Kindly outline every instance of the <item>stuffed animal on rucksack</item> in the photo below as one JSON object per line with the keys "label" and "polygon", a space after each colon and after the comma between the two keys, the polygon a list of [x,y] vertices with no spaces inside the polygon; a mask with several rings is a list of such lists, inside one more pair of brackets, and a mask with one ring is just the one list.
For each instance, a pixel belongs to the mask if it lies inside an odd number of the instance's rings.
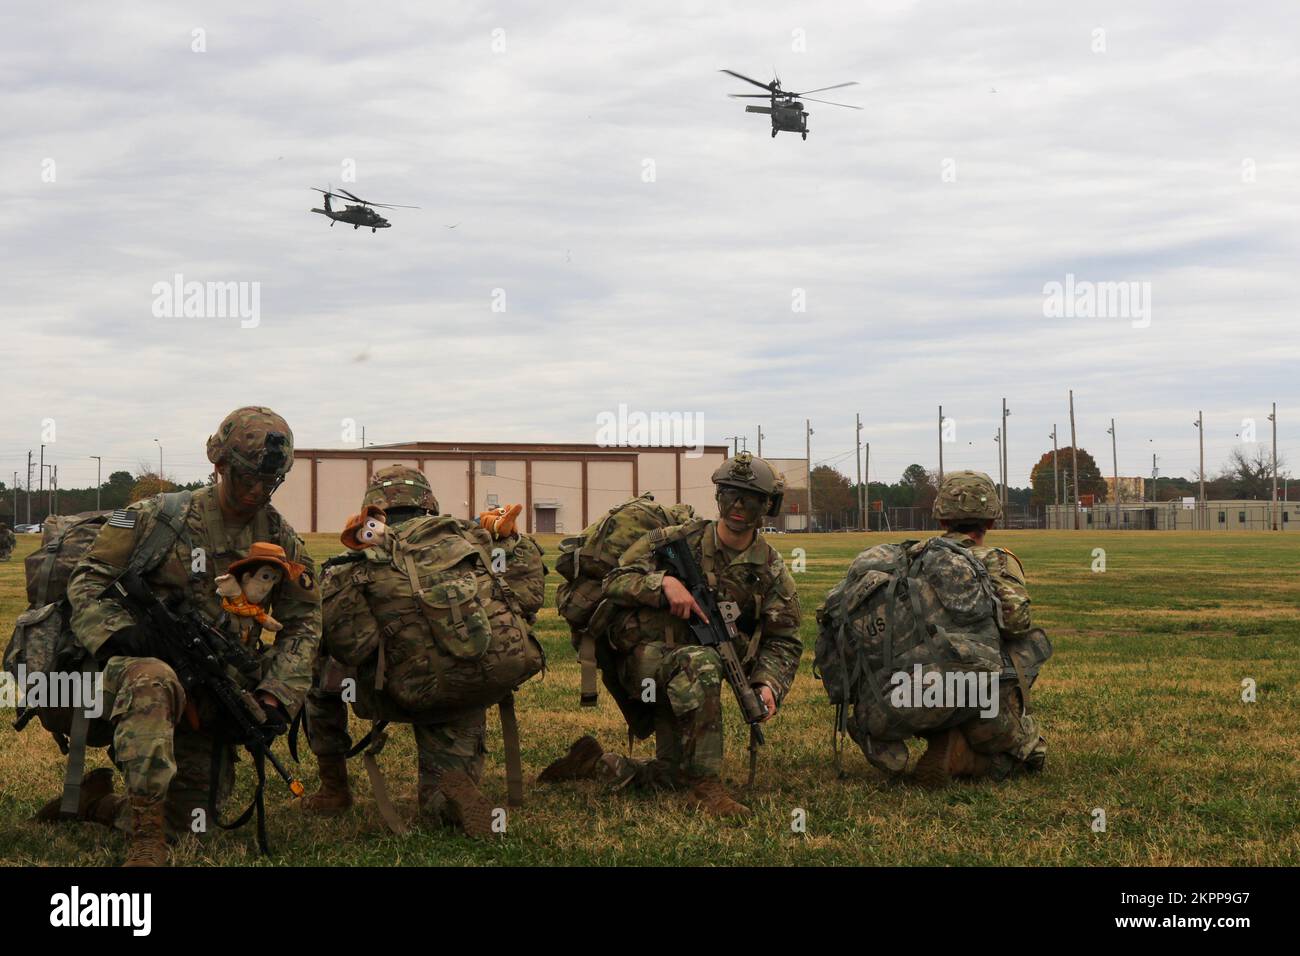
{"label": "stuffed animal on rucksack", "polygon": [[638,540],[652,530],[682,524],[696,517],[692,506],[685,504],[662,505],[656,502],[648,492],[616,506],[578,535],[562,540],[556,568],[563,579],[556,592],[557,610],[570,627],[572,644],[578,652],[581,669],[580,703],[593,708],[597,702],[596,676],[598,669],[606,687],[618,703],[635,736],[645,738],[653,729],[653,715],[637,701],[629,699],[614,675],[609,647],[590,626],[602,602],[602,583],[605,576],[617,566],[622,555]]}
{"label": "stuffed animal on rucksack", "polygon": [[980,713],[974,700],[959,708],[951,699],[921,702],[912,693],[896,693],[897,688],[922,682],[943,687],[949,674],[956,678],[1001,672],[1002,664],[997,598],[986,567],[971,551],[946,538],[877,545],[860,553],[817,611],[818,633],[815,649],[815,670],[836,710],[836,760],[840,735],[847,732],[875,767],[898,774],[906,764],[907,749],[901,742],[910,737],[960,723]]}
{"label": "stuffed animal on rucksack", "polygon": [[385,547],[364,549],[346,575],[361,584],[360,588],[343,587],[344,575],[327,577],[323,594],[326,622],[350,616],[336,603],[362,599],[379,628],[326,628],[324,640],[327,653],[344,665],[359,667],[358,712],[396,719],[438,720],[474,708],[495,704],[545,667],[544,652],[531,631],[532,618],[541,603],[543,569],[540,549],[530,539],[518,538],[507,553],[485,530],[470,527],[451,515],[423,515],[386,528]]}

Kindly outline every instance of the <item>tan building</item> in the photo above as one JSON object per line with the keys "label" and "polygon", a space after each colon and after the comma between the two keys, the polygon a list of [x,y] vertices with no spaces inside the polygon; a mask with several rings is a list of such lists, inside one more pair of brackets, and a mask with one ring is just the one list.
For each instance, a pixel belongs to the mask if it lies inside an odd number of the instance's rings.
{"label": "tan building", "polygon": [[[1117,525],[1115,505],[1100,504],[1091,508],[1080,508],[1080,528],[1088,530],[1174,530],[1263,531],[1272,529],[1272,505],[1270,500],[1215,500],[1199,503],[1190,498],[1152,503],[1121,503]],[[1300,503],[1278,499],[1277,510],[1278,531],[1300,530]],[[1047,505],[1047,527],[1069,529],[1073,527],[1073,512],[1069,505]]]}
{"label": "tan building", "polygon": [[807,530],[808,492],[808,473],[807,460],[803,458],[766,458],[768,462],[782,474],[785,480],[785,493],[781,512],[773,521],[773,525],[781,530],[790,532]]}
{"label": "tan building", "polygon": [[660,501],[689,503],[700,513],[712,516],[715,507],[711,474],[730,453],[727,445],[705,445],[701,455],[686,447],[606,447],[593,444],[411,442],[352,449],[296,449],[294,466],[274,499],[275,506],[299,532],[340,532],[349,516],[357,511],[372,472],[395,463],[419,469],[427,476],[443,513],[471,519],[490,507],[519,503],[525,506],[521,519],[525,531],[576,534],[611,507],[648,490]]}
{"label": "tan building", "polygon": [[[1121,502],[1145,502],[1145,478],[1140,476],[1129,477],[1120,476],[1118,480],[1120,489]],[[1113,502],[1115,498],[1115,486],[1116,480],[1114,476],[1106,476],[1105,480],[1107,488],[1107,501]]]}

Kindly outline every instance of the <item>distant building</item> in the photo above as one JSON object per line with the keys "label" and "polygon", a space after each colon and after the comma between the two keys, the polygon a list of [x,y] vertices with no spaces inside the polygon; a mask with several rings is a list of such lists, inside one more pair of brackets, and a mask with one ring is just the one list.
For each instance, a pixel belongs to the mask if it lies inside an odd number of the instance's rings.
{"label": "distant building", "polygon": [[[1139,502],[1144,501],[1146,496],[1145,487],[1145,478],[1138,476],[1131,477],[1119,476],[1120,502]],[[1115,486],[1116,480],[1114,476],[1109,476],[1105,478],[1107,489],[1107,500],[1113,503],[1115,499]]]}
{"label": "distant building", "polygon": [[[1115,505],[1105,503],[1080,510],[1080,529],[1101,530],[1185,530],[1256,531],[1271,530],[1271,500],[1221,500],[1198,503],[1193,499],[1176,499],[1155,503],[1145,502],[1121,503],[1117,525]],[[1278,500],[1278,530],[1295,530],[1300,528],[1300,502]],[[1073,528],[1073,512],[1070,505],[1047,505],[1047,527],[1066,529]]]}
{"label": "distant building", "polygon": [[807,460],[803,458],[770,458],[764,457],[777,471],[781,472],[785,480],[785,491],[781,513],[772,520],[772,526],[784,531],[803,531],[808,529],[808,475]]}
{"label": "distant building", "polygon": [[526,532],[577,533],[612,507],[644,491],[652,491],[659,502],[688,502],[700,513],[713,517],[715,506],[711,474],[730,453],[727,445],[705,445],[700,450],[682,447],[607,447],[593,444],[449,442],[410,442],[341,449],[296,449],[294,466],[274,499],[275,506],[299,532],[338,532],[358,508],[372,472],[395,463],[419,469],[427,476],[443,513],[471,519],[491,507],[517,503],[525,506],[520,522]]}

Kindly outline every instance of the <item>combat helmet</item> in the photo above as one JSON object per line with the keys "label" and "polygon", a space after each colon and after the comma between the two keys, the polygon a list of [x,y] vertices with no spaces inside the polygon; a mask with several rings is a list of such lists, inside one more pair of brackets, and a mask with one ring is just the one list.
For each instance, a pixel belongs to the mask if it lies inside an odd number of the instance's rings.
{"label": "combat helmet", "polygon": [[225,462],[246,472],[272,478],[283,479],[292,466],[294,458],[293,434],[285,420],[271,409],[259,406],[247,406],[235,410],[225,417],[214,434],[207,439],[206,448],[208,460],[214,464]]}
{"label": "combat helmet", "polygon": [[774,516],[779,513],[782,504],[785,484],[783,476],[765,460],[757,457],[745,450],[727,459],[713,472],[711,479],[715,486],[721,487],[726,486],[763,494],[769,500],[766,516]]}
{"label": "combat helmet", "polygon": [[997,520],[1004,517],[996,486],[991,478],[983,472],[963,470],[946,474],[939,488],[932,511],[933,517],[941,521],[956,522],[966,520]]}
{"label": "combat helmet", "polygon": [[419,470],[400,465],[392,465],[376,471],[370,479],[363,500],[362,506],[377,505],[386,510],[407,507],[419,508],[434,514],[439,513],[439,504],[425,475]]}

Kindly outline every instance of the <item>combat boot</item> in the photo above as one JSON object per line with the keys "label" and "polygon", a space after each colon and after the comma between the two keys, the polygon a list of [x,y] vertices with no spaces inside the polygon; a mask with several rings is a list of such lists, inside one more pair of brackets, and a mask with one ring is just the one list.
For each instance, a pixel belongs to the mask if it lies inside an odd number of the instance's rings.
{"label": "combat boot", "polygon": [[148,798],[132,796],[130,800],[131,818],[131,831],[124,867],[158,867],[167,865],[167,851],[164,829],[164,801],[160,798]]}
{"label": "combat boot", "polygon": [[584,735],[573,743],[566,754],[546,767],[539,775],[537,779],[539,783],[546,783],[582,779],[593,779],[599,776],[599,763],[604,752],[598,741],[590,735]]}
{"label": "combat boot", "polygon": [[317,792],[302,798],[301,805],[304,812],[327,816],[340,814],[349,809],[354,803],[349,784],[346,758],[341,755],[319,756],[318,762],[321,785]]}
{"label": "combat boot", "polygon": [[733,798],[719,779],[709,777],[695,779],[691,784],[691,790],[687,802],[687,808],[719,817],[745,817],[751,814],[751,809]]}
{"label": "combat boot", "polygon": [[973,751],[960,729],[953,728],[928,737],[927,749],[918,762],[913,773],[914,782],[926,787],[940,787],[948,785],[956,777],[981,777],[989,774],[990,762],[988,758]]}
{"label": "combat boot", "polygon": [[438,788],[444,799],[446,813],[470,838],[484,838],[492,836],[492,806],[468,774],[460,770],[449,770],[442,773],[439,779]]}
{"label": "combat boot", "polygon": [[[88,772],[82,779],[78,807],[75,819],[101,823],[112,827],[122,798],[114,796],[113,768],[105,767]],[[54,823],[64,820],[60,812],[62,798],[58,797],[46,803],[32,818],[36,821]]]}

